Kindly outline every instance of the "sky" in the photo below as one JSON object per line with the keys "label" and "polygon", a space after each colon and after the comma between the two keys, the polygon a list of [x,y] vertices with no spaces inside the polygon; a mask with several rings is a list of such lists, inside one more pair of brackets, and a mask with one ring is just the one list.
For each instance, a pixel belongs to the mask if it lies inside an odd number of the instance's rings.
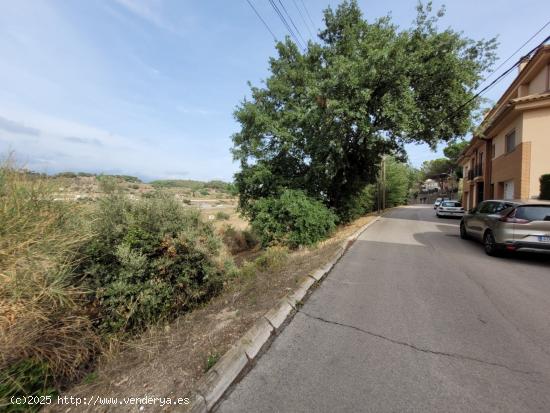
{"label": "sky", "polygon": [[[231,137],[239,128],[232,115],[236,105],[249,95],[248,81],[257,86],[268,76],[268,58],[274,55],[274,38],[256,15],[246,0],[0,0],[0,157],[13,153],[19,165],[42,172],[83,171],[134,175],[144,179],[231,179],[238,168],[230,153]],[[507,58],[525,41],[550,19],[547,0],[502,1],[449,0],[445,2],[447,13],[439,26],[463,31],[466,36],[476,39],[498,36],[500,43],[498,54],[502,61]],[[282,0],[304,38],[311,39],[322,25],[322,11],[329,5],[336,7],[339,1],[315,0]],[[389,13],[403,29],[414,20],[416,0],[360,0],[359,4],[369,22]],[[288,34],[267,0],[250,0],[279,40]],[[442,156],[424,146],[408,145],[410,162],[417,167],[424,161]],[[515,76],[515,71],[484,95],[495,101]],[[549,26],[521,50],[526,51],[550,34]],[[493,76],[504,70],[520,56],[520,52]],[[434,1],[438,8],[444,2]]]}

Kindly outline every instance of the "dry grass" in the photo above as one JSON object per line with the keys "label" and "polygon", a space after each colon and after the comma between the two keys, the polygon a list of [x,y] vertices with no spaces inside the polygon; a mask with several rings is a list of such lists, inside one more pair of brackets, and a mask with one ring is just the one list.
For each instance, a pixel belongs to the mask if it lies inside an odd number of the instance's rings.
{"label": "dry grass", "polygon": [[[209,358],[214,354],[223,355],[235,341],[239,339],[253,323],[275,305],[278,300],[297,286],[301,279],[329,261],[345,239],[374,217],[364,217],[347,226],[339,228],[331,238],[320,243],[315,247],[305,248],[292,252],[279,248],[274,248],[243,262],[241,276],[228,281],[222,293],[203,306],[179,318],[169,325],[152,327],[138,339],[121,345],[114,351],[102,357],[95,382],[80,385],[68,391],[67,395],[84,395],[91,394],[121,397],[150,395],[161,397],[187,397],[192,394],[198,382],[203,375]],[[120,406],[119,411],[132,411],[130,406]],[[87,411],[108,411],[108,409],[100,410],[96,407]]]}
{"label": "dry grass", "polygon": [[[0,372],[8,367],[23,361],[30,361],[45,366],[49,375],[58,383],[77,374],[79,366],[91,356],[97,343],[88,318],[81,310],[82,291],[76,287],[71,277],[77,258],[78,248],[87,236],[82,233],[74,208],[79,206],[53,202],[51,188],[45,180],[17,171],[9,163],[0,167],[0,264]],[[16,377],[12,375],[7,379],[14,380],[10,383],[0,382],[0,397],[18,385],[24,386],[25,377]]]}

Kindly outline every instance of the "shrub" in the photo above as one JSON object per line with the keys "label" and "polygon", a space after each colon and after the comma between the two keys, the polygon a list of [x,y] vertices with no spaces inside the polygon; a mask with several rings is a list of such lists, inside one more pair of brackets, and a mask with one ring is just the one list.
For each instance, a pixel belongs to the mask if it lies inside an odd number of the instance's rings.
{"label": "shrub", "polygon": [[221,211],[218,211],[215,216],[217,220],[228,220],[230,219],[230,215],[225,212]]}
{"label": "shrub", "polygon": [[221,289],[223,282],[223,274],[232,266],[222,253],[220,240],[216,237],[212,226],[202,221],[198,211],[185,208],[172,197],[159,193],[149,198],[132,202],[116,193],[100,200],[98,216],[93,224],[97,233],[85,250],[89,258],[82,266],[82,270],[91,288],[95,293],[95,301],[98,311],[98,328],[104,333],[128,333],[137,332],[154,322],[174,317],[213,295]]}
{"label": "shrub", "polygon": [[273,246],[267,248],[262,254],[253,261],[246,261],[243,265],[240,270],[241,275],[245,277],[250,278],[261,272],[275,271],[280,269],[288,259],[288,251],[287,247]]}
{"label": "shrub", "polygon": [[342,222],[349,222],[372,211],[374,206],[376,187],[372,184],[366,186],[358,195],[351,197],[343,204],[341,209],[338,212],[339,217]]}
{"label": "shrub", "polygon": [[545,174],[540,177],[540,194],[539,198],[545,200],[550,200],[550,174]]}
{"label": "shrub", "polygon": [[321,202],[308,197],[304,192],[297,190],[286,190],[277,198],[273,197],[257,199],[252,207],[252,228],[259,236],[263,246],[282,244],[294,249],[301,245],[308,245],[313,244],[326,237],[334,230],[337,218],[335,214],[324,206]]}
{"label": "shrub", "polygon": [[257,246],[260,241],[257,235],[253,231],[247,230],[236,230],[232,225],[227,225],[222,231],[222,237],[223,241],[232,253],[238,253],[244,251],[249,250]]}
{"label": "shrub", "polygon": [[0,168],[0,398],[6,397],[48,393],[52,387],[76,377],[82,364],[88,361],[93,355],[98,343],[90,321],[83,309],[84,300],[83,291],[78,285],[73,270],[79,258],[78,251],[87,238],[80,221],[80,206],[75,203],[55,202],[47,181],[43,178],[21,173],[9,165]]}

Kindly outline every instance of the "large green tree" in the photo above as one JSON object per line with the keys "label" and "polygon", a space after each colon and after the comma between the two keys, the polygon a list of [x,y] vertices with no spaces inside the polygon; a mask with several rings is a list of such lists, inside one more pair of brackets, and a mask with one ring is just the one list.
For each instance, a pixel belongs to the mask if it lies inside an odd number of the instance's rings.
{"label": "large green tree", "polygon": [[243,100],[234,113],[242,129],[233,136],[233,155],[242,168],[235,176],[242,210],[249,213],[255,199],[270,196],[278,196],[285,188],[300,189],[334,209],[342,216],[346,216],[346,207],[370,183],[375,182],[382,154],[391,154],[399,160],[405,160],[404,143],[420,141],[433,147],[441,140],[448,141],[465,134],[472,127],[472,113],[478,105],[476,98],[470,101],[483,73],[494,60],[495,41],[474,41],[451,29],[439,30],[436,23],[443,12],[433,13],[431,4],[419,4],[417,18],[409,29],[399,29],[388,16],[372,22],[365,21],[356,1],[345,1],[335,10],[328,8],[324,14],[325,28],[319,33],[319,43],[310,42],[304,53],[288,38],[276,45],[278,56],[270,59],[270,75],[262,87],[251,87],[251,98]]}

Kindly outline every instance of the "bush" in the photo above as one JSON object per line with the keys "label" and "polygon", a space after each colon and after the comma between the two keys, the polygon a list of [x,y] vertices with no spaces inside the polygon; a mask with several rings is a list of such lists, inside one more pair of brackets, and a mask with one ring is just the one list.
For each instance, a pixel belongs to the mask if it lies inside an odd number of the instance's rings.
{"label": "bush", "polygon": [[550,174],[545,174],[540,177],[540,194],[539,198],[543,200],[550,200]]}
{"label": "bush", "polygon": [[324,206],[321,202],[308,197],[304,192],[297,190],[286,190],[277,198],[271,197],[258,199],[252,207],[252,228],[259,236],[263,246],[282,244],[294,249],[301,245],[311,245],[328,236],[334,229],[337,218],[335,214]]}
{"label": "bush", "polygon": [[342,222],[349,222],[362,216],[373,210],[376,192],[376,186],[371,184],[367,186],[355,196],[350,198],[343,204],[341,209],[338,212],[339,217]]}
{"label": "bush", "polygon": [[80,206],[75,203],[55,202],[47,180],[20,172],[8,165],[0,167],[0,380],[0,400],[6,397],[48,393],[51,387],[75,378],[79,373],[79,368],[94,355],[98,342],[90,321],[83,308],[85,303],[83,291],[78,285],[73,272],[79,257],[79,250],[88,237],[83,230]]}
{"label": "bush", "polygon": [[91,288],[95,293],[95,305],[98,310],[98,327],[102,333],[131,333],[140,331],[152,323],[173,318],[212,296],[222,288],[224,272],[231,268],[231,264],[222,253],[220,240],[216,237],[212,226],[202,221],[198,211],[185,208],[172,197],[159,193],[149,198],[132,202],[116,193],[100,200],[98,216],[93,224],[97,232],[93,240],[87,245],[86,252],[88,259],[81,268]]}
{"label": "bush", "polygon": [[217,220],[228,220],[230,219],[230,215],[225,212],[221,211],[218,211],[215,216]]}
{"label": "bush", "polygon": [[240,252],[249,250],[257,246],[260,241],[257,235],[253,231],[247,230],[236,230],[233,226],[229,225],[222,230],[222,237],[223,241],[230,251],[235,254]]}
{"label": "bush", "polygon": [[277,271],[288,261],[288,251],[287,247],[273,246],[268,248],[258,257],[252,261],[246,261],[243,265],[240,270],[241,275],[248,278],[254,277],[259,272]]}

